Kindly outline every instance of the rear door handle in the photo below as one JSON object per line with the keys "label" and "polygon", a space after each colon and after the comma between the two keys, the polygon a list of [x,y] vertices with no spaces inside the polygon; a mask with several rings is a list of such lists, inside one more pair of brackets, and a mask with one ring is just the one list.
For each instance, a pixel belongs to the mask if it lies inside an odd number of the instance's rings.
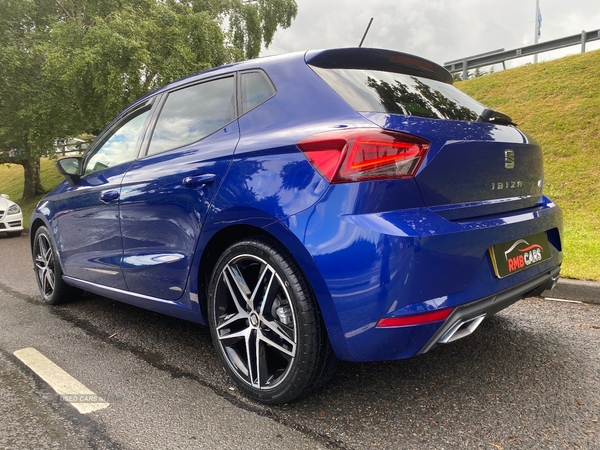
{"label": "rear door handle", "polygon": [[107,190],[109,191],[105,191],[101,192],[100,196],[100,200],[105,203],[109,203],[114,200],[118,199],[120,195],[118,191],[114,190]]}
{"label": "rear door handle", "polygon": [[202,187],[207,184],[212,183],[216,178],[216,174],[203,174],[201,175],[185,177],[182,181],[183,186],[191,187],[198,186]]}

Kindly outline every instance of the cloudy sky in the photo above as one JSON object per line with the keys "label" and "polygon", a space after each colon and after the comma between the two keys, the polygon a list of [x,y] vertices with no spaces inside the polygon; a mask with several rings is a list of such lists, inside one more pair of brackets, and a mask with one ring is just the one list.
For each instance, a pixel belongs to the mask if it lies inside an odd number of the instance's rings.
{"label": "cloudy sky", "polygon": [[[465,57],[502,48],[510,50],[534,43],[535,17],[535,0],[300,0],[296,0],[299,13],[288,30],[278,30],[271,45],[261,55],[284,53],[301,50],[337,47],[358,46],[370,19],[374,20],[363,46],[385,48],[411,53],[428,58],[440,64]],[[581,33],[582,30],[590,31],[600,29],[600,0],[539,0],[542,17],[541,42]],[[580,51],[580,47],[572,47],[557,53],[545,53],[538,56],[541,61]],[[600,41],[587,44],[587,50],[600,49]],[[530,57],[513,62],[518,65],[532,61]]]}

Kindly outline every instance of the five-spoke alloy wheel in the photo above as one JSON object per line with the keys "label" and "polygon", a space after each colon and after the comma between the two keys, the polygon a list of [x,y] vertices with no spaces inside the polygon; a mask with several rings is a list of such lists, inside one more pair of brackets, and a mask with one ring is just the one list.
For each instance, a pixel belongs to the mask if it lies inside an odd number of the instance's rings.
{"label": "five-spoke alloy wheel", "polygon": [[33,244],[33,257],[35,268],[35,273],[37,282],[44,301],[49,304],[57,304],[66,302],[72,300],[81,295],[82,291],[66,284],[62,278],[62,271],[48,231],[46,227],[42,226],[36,232]]}
{"label": "five-spoke alloy wheel", "polygon": [[300,397],[319,385],[323,376],[331,374],[324,366],[333,364],[330,346],[313,295],[296,264],[278,245],[265,239],[256,238],[238,242],[225,251],[215,267],[209,289],[209,318],[213,340],[218,353],[229,375],[246,394],[265,403],[282,403]]}

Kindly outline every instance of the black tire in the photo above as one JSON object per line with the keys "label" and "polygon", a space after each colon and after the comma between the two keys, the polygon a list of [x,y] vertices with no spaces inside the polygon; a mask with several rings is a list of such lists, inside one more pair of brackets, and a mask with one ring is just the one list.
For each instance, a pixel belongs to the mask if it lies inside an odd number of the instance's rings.
{"label": "black tire", "polygon": [[7,236],[10,237],[18,237],[22,235],[22,229],[21,231],[11,232],[7,232]]}
{"label": "black tire", "polygon": [[291,256],[277,243],[261,237],[242,240],[229,247],[220,257],[213,271],[208,292],[208,316],[213,342],[226,371],[241,391],[251,398],[267,404],[286,403],[304,396],[323,385],[333,374],[337,361],[333,352],[313,294],[301,271]]}
{"label": "black tire", "polygon": [[67,285],[62,278],[63,273],[50,235],[46,227],[41,226],[36,232],[33,244],[33,255],[34,268],[37,282],[44,302],[53,305],[69,302],[81,297],[83,290]]}

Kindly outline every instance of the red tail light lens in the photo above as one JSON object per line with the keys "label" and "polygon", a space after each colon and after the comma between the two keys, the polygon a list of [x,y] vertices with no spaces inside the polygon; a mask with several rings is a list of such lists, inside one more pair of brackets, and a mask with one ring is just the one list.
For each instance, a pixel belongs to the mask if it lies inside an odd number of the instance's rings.
{"label": "red tail light lens", "polygon": [[354,129],[328,132],[318,134],[308,137],[297,144],[315,168],[332,183],[337,183],[410,177],[416,172],[430,146],[429,142],[421,138],[407,134],[382,130],[366,129]]}

